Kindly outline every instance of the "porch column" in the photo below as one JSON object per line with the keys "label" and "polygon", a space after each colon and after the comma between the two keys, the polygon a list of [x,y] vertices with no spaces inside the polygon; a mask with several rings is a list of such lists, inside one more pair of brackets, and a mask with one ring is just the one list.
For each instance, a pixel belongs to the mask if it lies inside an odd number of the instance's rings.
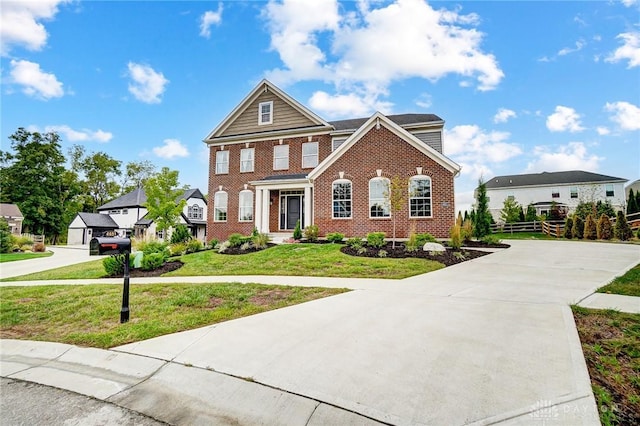
{"label": "porch column", "polygon": [[262,227],[262,209],[263,189],[256,189],[255,196],[255,204],[254,221],[254,225],[257,230],[261,233]]}
{"label": "porch column", "polygon": [[312,194],[311,187],[304,187],[304,213],[303,228],[312,225]]}
{"label": "porch column", "polygon": [[270,191],[266,188],[263,193],[262,200],[262,226],[261,233],[269,233],[269,216],[270,204],[269,206],[270,200]]}

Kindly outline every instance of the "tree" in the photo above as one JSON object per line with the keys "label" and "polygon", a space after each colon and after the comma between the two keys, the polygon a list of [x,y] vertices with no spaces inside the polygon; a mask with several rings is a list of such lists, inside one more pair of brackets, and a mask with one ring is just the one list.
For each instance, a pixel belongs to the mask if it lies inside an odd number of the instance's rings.
{"label": "tree", "polygon": [[10,232],[9,226],[6,219],[4,217],[0,217],[0,253],[7,253],[11,250],[12,242],[12,236]]}
{"label": "tree", "polygon": [[398,176],[394,176],[389,182],[388,190],[384,192],[385,202],[389,205],[392,219],[392,248],[395,249],[396,231],[396,220],[399,215],[399,213],[405,205],[407,198],[407,182]]}
{"label": "tree", "polygon": [[139,162],[130,162],[126,164],[126,168],[123,177],[121,185],[121,194],[123,195],[132,191],[138,188],[142,188],[147,179],[157,172],[155,165],[148,160],[144,160]]}
{"label": "tree", "polygon": [[591,214],[595,217],[600,217],[603,213],[610,217],[616,216],[615,210],[609,201],[604,202],[599,200],[596,202],[591,201],[583,202],[579,203],[575,210],[574,215],[578,216],[585,221],[587,215]]}
{"label": "tree", "polygon": [[618,240],[625,241],[632,237],[632,232],[624,214],[622,211],[618,211],[616,218],[616,222],[614,228],[614,234],[615,238],[620,239]]}
{"label": "tree", "polygon": [[186,203],[184,199],[177,201],[179,197],[183,194],[184,189],[179,188],[178,177],[180,172],[176,171],[172,171],[167,167],[163,167],[162,170],[145,181],[144,188],[147,200],[144,206],[148,209],[147,218],[156,222],[157,229],[165,234],[168,229],[176,226]]}
{"label": "tree", "polygon": [[525,222],[525,215],[524,208],[522,205],[520,208],[518,220],[520,222]]}
{"label": "tree", "polygon": [[97,208],[114,198],[119,194],[119,186],[116,181],[116,177],[121,175],[120,167],[121,161],[115,159],[103,152],[87,154],[84,146],[74,145],[69,151],[72,170],[83,177],[82,184],[84,193],[86,194],[85,207],[96,213]]}
{"label": "tree", "polygon": [[525,217],[525,221],[530,222],[536,221],[537,219],[536,210],[534,205],[530,203],[527,207]]}
{"label": "tree", "polygon": [[636,197],[636,196],[633,191],[633,188],[630,188],[629,193],[627,204],[627,208],[626,212],[628,215],[631,214],[635,213],[640,212],[640,207],[637,202]]}
{"label": "tree", "polygon": [[584,226],[583,238],[586,239],[595,240],[597,237],[597,225],[591,214],[588,214]]}
{"label": "tree", "polygon": [[612,225],[610,219],[606,214],[602,214],[599,219],[597,225],[597,238],[604,240],[610,240],[613,235],[613,230]]}
{"label": "tree", "polygon": [[565,221],[564,233],[564,237],[568,239],[572,239],[573,237],[572,229],[573,225],[573,220],[572,218],[568,216]]}
{"label": "tree", "polygon": [[191,235],[188,228],[185,224],[178,224],[174,229],[174,231],[171,236],[170,240],[172,244],[176,244],[185,242],[191,239]]}
{"label": "tree", "polygon": [[481,238],[491,233],[490,226],[492,217],[488,209],[488,199],[486,193],[486,185],[480,177],[477,192],[474,226],[474,233],[477,238]]}
{"label": "tree", "polygon": [[584,227],[584,223],[582,219],[578,216],[574,216],[573,220],[572,233],[573,237],[577,239],[582,239],[583,237]]}
{"label": "tree", "polygon": [[24,215],[23,228],[26,232],[46,235],[51,242],[55,243],[59,234],[69,225],[64,220],[65,203],[70,198],[66,195],[68,183],[63,178],[65,174],[65,159],[61,151],[59,136],[54,132],[43,134],[28,131],[20,127],[16,132],[9,136],[13,153],[0,151],[0,186],[2,190],[0,196],[2,202],[16,203]]}
{"label": "tree", "polygon": [[501,219],[506,223],[513,223],[518,222],[520,214],[522,210],[521,207],[515,199],[511,197],[507,197],[503,203],[503,208],[500,215]]}

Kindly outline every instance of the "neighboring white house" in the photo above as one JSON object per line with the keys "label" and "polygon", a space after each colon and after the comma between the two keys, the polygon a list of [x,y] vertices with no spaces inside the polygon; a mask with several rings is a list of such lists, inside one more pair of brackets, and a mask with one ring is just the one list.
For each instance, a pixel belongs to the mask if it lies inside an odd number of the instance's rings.
{"label": "neighboring white house", "polygon": [[[68,244],[88,244],[92,237],[101,235],[107,231],[115,231],[123,236],[128,230],[137,238],[143,239],[153,236],[163,240],[170,237],[171,232],[166,236],[156,232],[156,224],[145,217],[149,211],[144,206],[147,200],[143,189],[139,188],[99,207],[97,213],[79,213],[69,226],[68,237]],[[207,206],[205,198],[199,189],[187,189],[176,201],[185,199],[186,203],[178,223],[186,224],[194,237],[204,242],[206,241],[206,228]]]}
{"label": "neighboring white house", "polygon": [[544,172],[536,174],[526,174],[494,177],[486,182],[489,209],[495,220],[500,222],[500,215],[506,199],[511,197],[525,208],[530,204],[535,205],[537,215],[547,214],[553,204],[570,212],[574,210],[580,202],[597,201],[609,202],[617,210],[624,210],[626,201],[624,185],[627,179],[620,178],[582,171],[564,171],[562,172]]}

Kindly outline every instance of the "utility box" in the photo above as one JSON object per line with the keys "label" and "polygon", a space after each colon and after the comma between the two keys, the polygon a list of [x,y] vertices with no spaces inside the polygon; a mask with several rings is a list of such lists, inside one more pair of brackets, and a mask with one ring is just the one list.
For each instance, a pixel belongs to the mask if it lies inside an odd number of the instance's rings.
{"label": "utility box", "polygon": [[89,247],[89,255],[115,255],[129,253],[131,252],[131,239],[118,237],[97,237],[90,240]]}

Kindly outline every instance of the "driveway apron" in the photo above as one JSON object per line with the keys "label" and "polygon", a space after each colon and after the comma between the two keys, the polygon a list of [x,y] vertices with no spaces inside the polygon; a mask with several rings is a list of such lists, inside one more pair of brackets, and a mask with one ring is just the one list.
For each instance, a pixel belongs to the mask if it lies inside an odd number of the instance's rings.
{"label": "driveway apron", "polygon": [[600,286],[640,262],[640,246],[595,243],[540,241],[512,241],[510,249],[428,274],[380,284],[380,288],[368,288],[195,330],[122,346],[114,349],[209,369],[322,402],[390,424],[598,424],[598,416],[569,303],[576,303]]}

